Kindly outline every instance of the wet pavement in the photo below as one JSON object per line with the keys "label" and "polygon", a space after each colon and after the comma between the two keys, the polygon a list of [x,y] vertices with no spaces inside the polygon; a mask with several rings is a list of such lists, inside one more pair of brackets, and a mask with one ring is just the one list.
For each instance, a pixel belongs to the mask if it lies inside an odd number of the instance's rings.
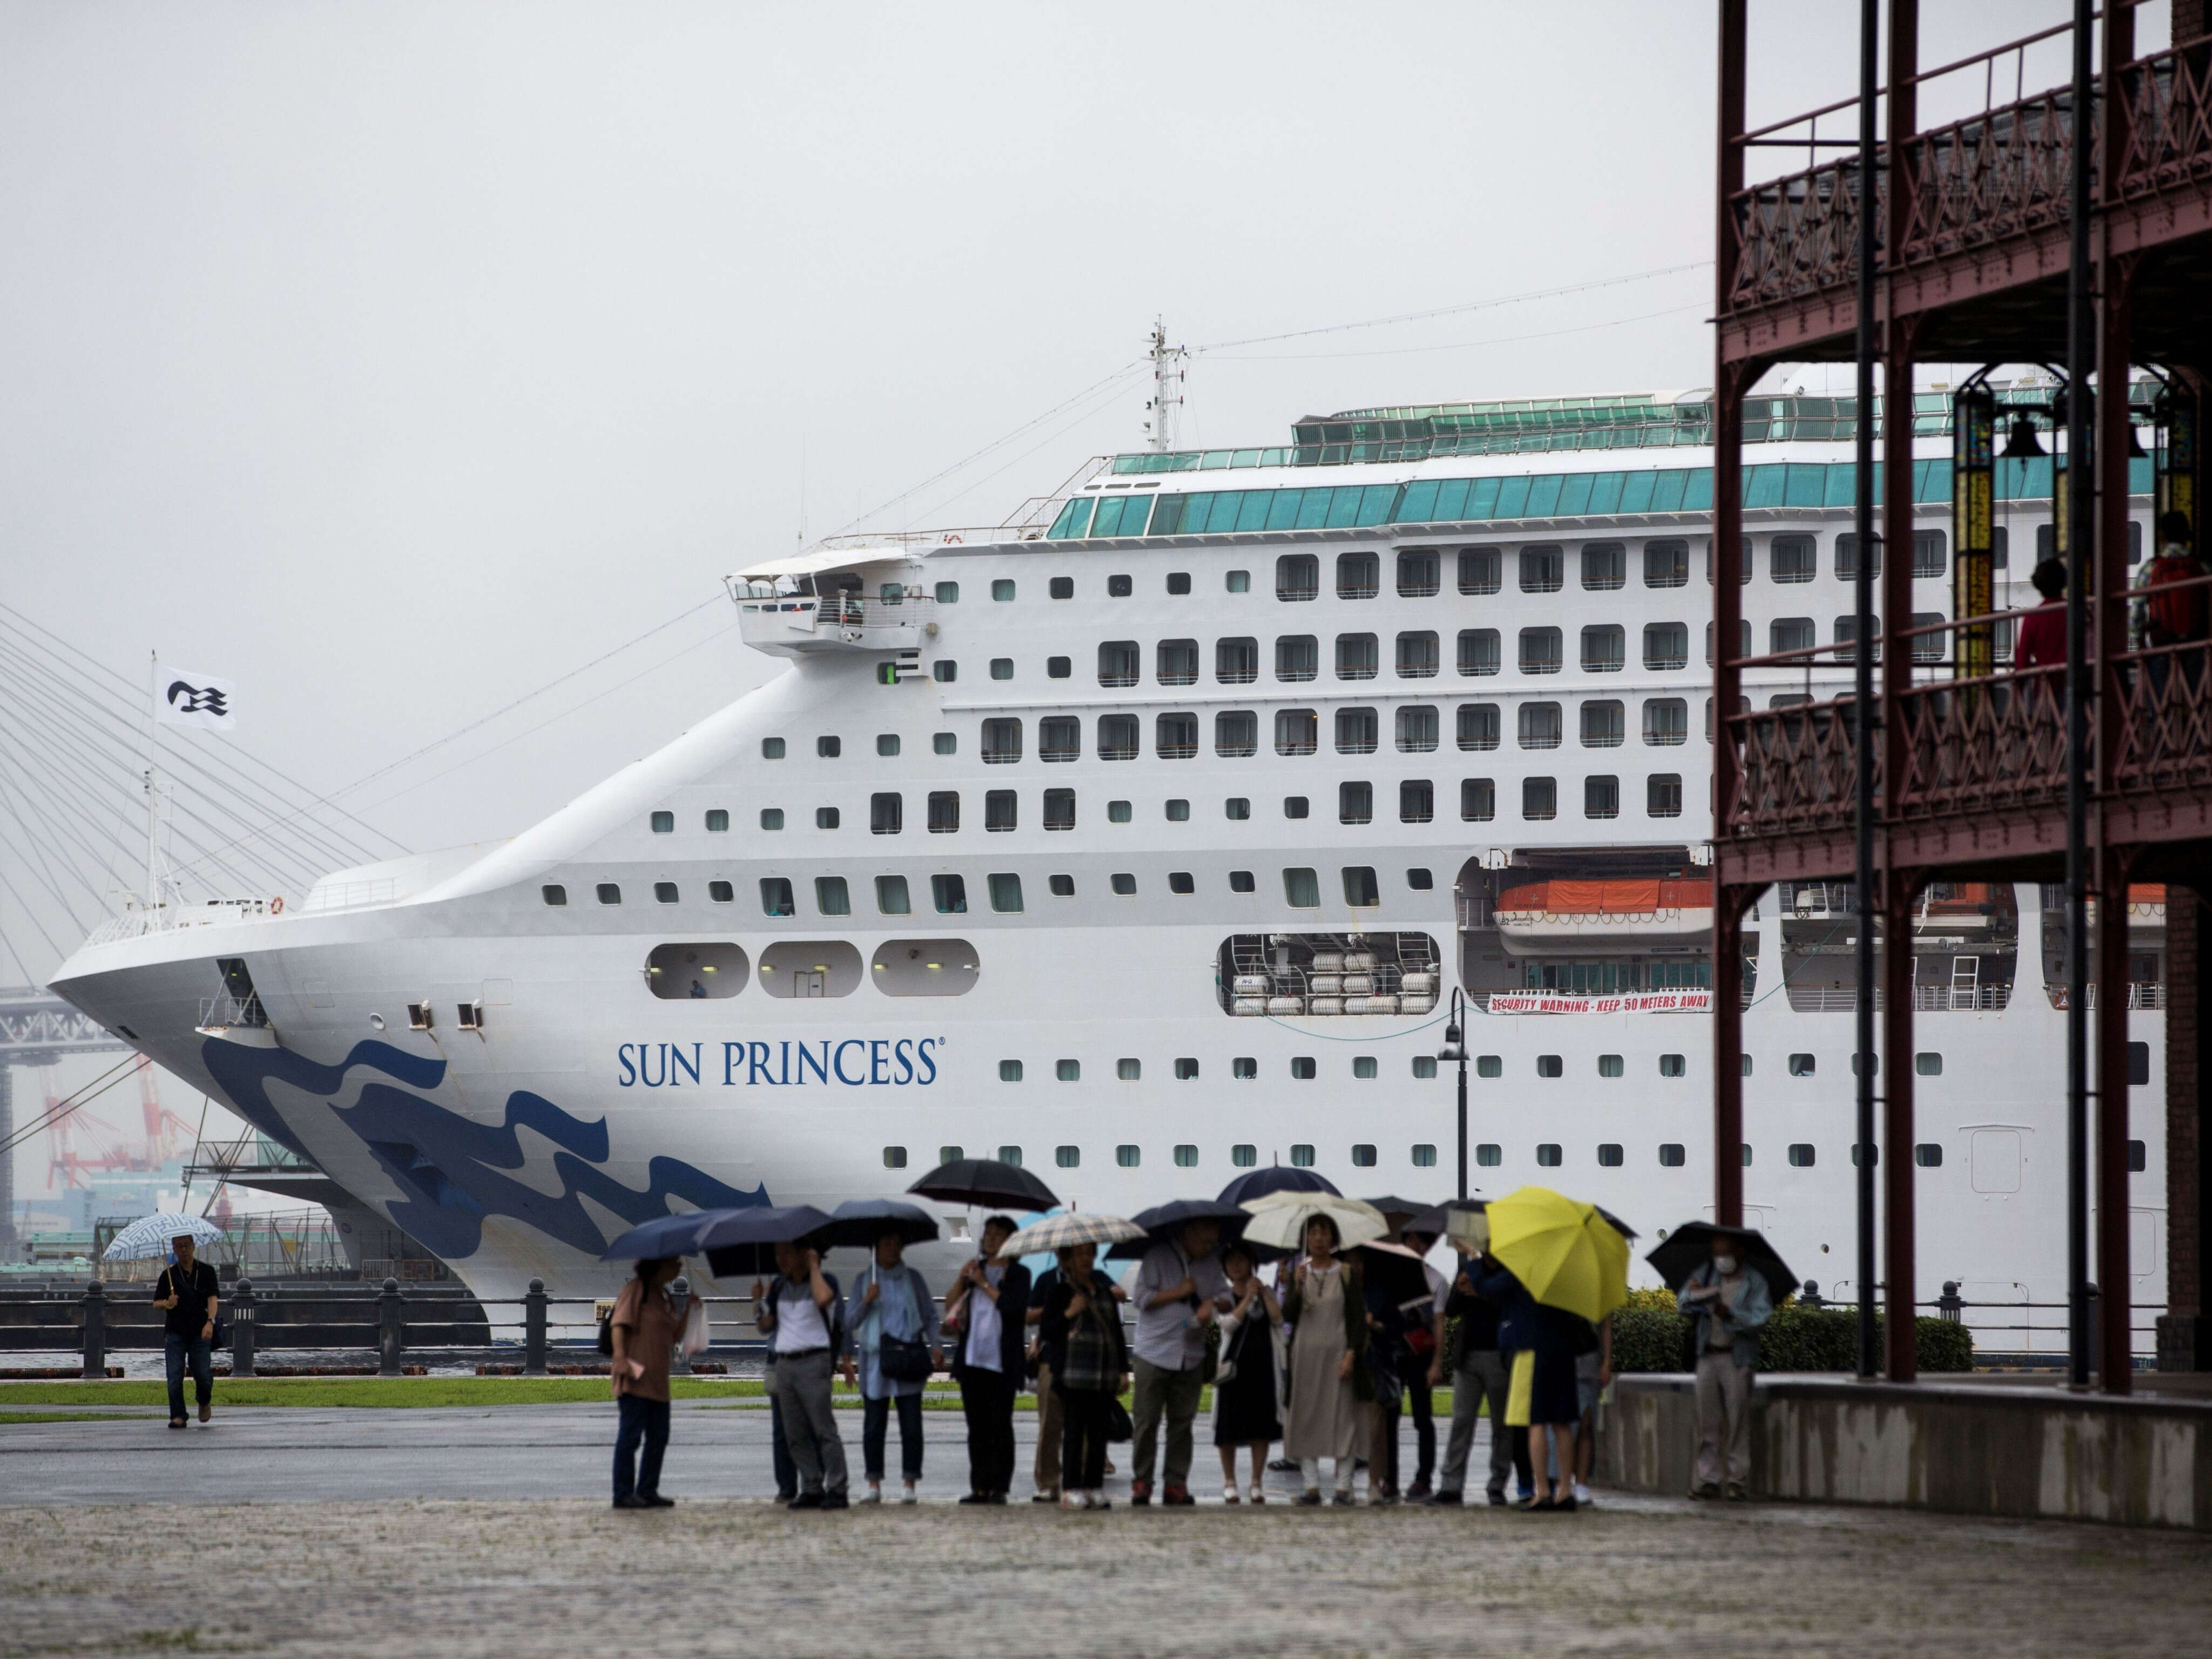
{"label": "wet pavement", "polygon": [[[964,1482],[959,1413],[928,1413],[924,1507],[791,1514],[771,1504],[767,1419],[759,1407],[685,1401],[677,1406],[664,1513],[611,1513],[604,1504],[613,1411],[598,1405],[401,1410],[240,1409],[178,1432],[159,1415],[0,1426],[0,1656],[163,1650],[408,1656],[651,1654],[1082,1655],[1723,1653],[1981,1655],[2192,1650],[2212,1618],[2212,1539],[2052,1522],[2000,1523],[1880,1510],[1607,1498],[1577,1516],[1537,1516],[1489,1509],[1303,1510],[1222,1506],[1218,1479],[1199,1483],[1199,1509],[1068,1515],[1022,1500],[1003,1509],[949,1508]],[[189,1543],[191,1594],[149,1593],[149,1576]],[[858,1413],[842,1422],[857,1464]],[[1034,1419],[1020,1418],[1025,1477]],[[1213,1469],[1202,1423],[1200,1468]]]}

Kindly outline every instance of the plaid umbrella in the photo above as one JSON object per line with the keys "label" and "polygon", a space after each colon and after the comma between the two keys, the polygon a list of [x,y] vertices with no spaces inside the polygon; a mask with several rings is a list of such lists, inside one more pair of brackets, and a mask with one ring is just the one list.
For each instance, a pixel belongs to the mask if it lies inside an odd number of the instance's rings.
{"label": "plaid umbrella", "polygon": [[1128,1219],[1109,1215],[1078,1212],[1054,1216],[1014,1233],[999,1252],[999,1259],[1010,1261],[1029,1253],[1056,1250],[1081,1243],[1109,1244],[1144,1237],[1143,1230]]}

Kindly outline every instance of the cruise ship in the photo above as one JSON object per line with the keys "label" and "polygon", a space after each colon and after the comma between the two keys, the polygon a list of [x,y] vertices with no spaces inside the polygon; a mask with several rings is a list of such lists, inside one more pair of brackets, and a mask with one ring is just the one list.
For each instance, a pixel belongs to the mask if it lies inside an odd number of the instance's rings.
{"label": "cruise ship", "polygon": [[[1362,409],[1300,422],[1281,446],[1105,456],[1000,527],[841,538],[743,566],[726,580],[744,645],[788,663],[779,675],[505,843],[330,872],[304,896],[130,911],[76,951],[53,988],[431,1249],[483,1297],[603,1290],[608,1238],[669,1208],[882,1196],[961,1154],[1023,1163],[1071,1205],[1124,1214],[1273,1163],[1316,1169],[1345,1191],[1448,1198],[1457,1184],[1455,1066],[1437,1061],[1454,993],[1468,1003],[1467,1180],[1480,1193],[1540,1182],[1605,1204],[1646,1235],[1710,1212],[1711,431],[1708,398],[1697,392]],[[2063,1346],[2063,908],[2032,884],[1932,887],[1913,931],[1921,1283],[1956,1282],[1990,1350]],[[1746,1209],[1822,1296],[1854,1297],[1852,927],[1848,886],[1813,883],[1770,890],[1746,927]],[[1753,403],[1744,462],[1747,535],[1717,562],[1744,589],[1743,656],[1850,639],[1852,405],[1785,392]],[[2161,890],[2136,889],[2128,907],[2141,1138],[2131,1146],[2136,1304],[2162,1297]],[[1916,398],[1915,624],[1949,614],[1948,396]],[[2027,572],[2051,537],[2049,458],[2000,464],[1999,594],[2027,604]],[[1750,669],[1746,689],[1771,705],[1834,696],[1848,662]],[[2050,396],[2031,376],[2001,394],[2026,410]],[[2148,461],[2130,509],[2138,535],[2151,514]],[[980,1217],[953,1217],[940,1268]]]}

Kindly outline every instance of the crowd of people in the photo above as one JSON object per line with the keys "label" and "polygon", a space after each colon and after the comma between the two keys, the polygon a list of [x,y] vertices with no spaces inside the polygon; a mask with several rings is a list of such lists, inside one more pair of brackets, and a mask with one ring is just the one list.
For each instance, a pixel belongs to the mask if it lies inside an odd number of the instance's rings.
{"label": "crowd of people", "polygon": [[[1369,1251],[1343,1249],[1336,1223],[1319,1213],[1305,1224],[1303,1252],[1273,1263],[1210,1221],[1194,1221],[1149,1245],[1125,1291],[1100,1266],[1091,1243],[1063,1248],[1042,1273],[1000,1257],[1017,1223],[994,1214],[945,1297],[942,1314],[896,1231],[885,1231],[848,1292],[811,1249],[779,1243],[775,1279],[755,1285],[780,1501],[801,1510],[884,1502],[890,1419],[899,1421],[901,1502],[915,1503],[923,1474],[922,1392],[931,1376],[950,1370],[965,1414],[969,1504],[1006,1504],[1016,1479],[1014,1418],[1019,1395],[1033,1390],[1039,1425],[1030,1502],[1103,1510],[1114,1448],[1127,1444],[1132,1504],[1192,1505],[1198,1422],[1207,1385],[1224,1504],[1266,1504],[1268,1468],[1298,1475],[1296,1505],[1353,1504],[1364,1467],[1368,1504],[1463,1504],[1477,1423],[1486,1412],[1492,1429],[1484,1498],[1534,1512],[1571,1511],[1586,1504],[1601,1400],[1612,1376],[1611,1316],[1596,1323],[1534,1300],[1511,1272],[1456,1239],[1456,1272],[1449,1279],[1425,1261],[1437,1238],[1408,1229],[1395,1241],[1419,1259],[1424,1293],[1380,1285]],[[1749,1376],[1769,1308],[1764,1283],[1719,1239],[1712,1258],[1680,1287],[1680,1308],[1694,1317],[1701,1441],[1694,1496],[1741,1498],[1747,1494]],[[685,1313],[670,1291],[678,1261],[642,1261],[615,1304],[613,1387],[622,1411],[613,1486],[617,1508],[665,1507],[657,1486],[668,1432],[670,1352]],[[862,1492],[855,1498],[832,1399],[839,1370],[862,1399]],[[1439,1464],[1432,1391],[1449,1378],[1452,1413]],[[1411,1411],[1417,1466],[1401,1487],[1399,1429]]]}

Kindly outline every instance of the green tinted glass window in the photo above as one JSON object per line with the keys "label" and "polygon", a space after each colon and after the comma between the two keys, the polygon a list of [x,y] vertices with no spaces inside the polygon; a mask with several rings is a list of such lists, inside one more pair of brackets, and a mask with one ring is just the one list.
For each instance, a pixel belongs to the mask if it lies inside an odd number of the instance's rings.
{"label": "green tinted glass window", "polygon": [[1048,533],[1049,538],[1073,538],[1083,536],[1090,521],[1095,502],[1091,497],[1073,499],[1065,505]]}
{"label": "green tinted glass window", "polygon": [[1525,477],[1498,479],[1497,496],[1493,510],[1488,516],[1506,519],[1526,517],[1530,479]]}
{"label": "green tinted glass window", "polygon": [[1656,475],[1648,471],[1620,475],[1622,485],[1615,511],[1626,514],[1639,514],[1650,510]]}

